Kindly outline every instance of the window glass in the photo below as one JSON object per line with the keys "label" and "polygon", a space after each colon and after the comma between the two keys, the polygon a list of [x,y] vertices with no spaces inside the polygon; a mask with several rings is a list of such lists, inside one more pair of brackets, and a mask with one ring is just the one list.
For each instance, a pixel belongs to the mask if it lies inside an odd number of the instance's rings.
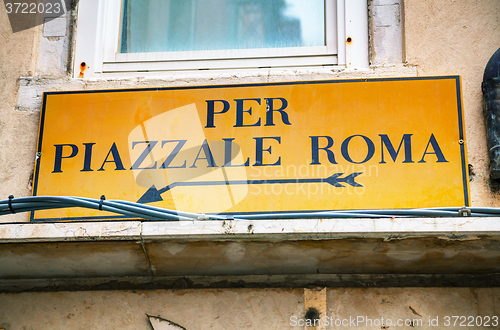
{"label": "window glass", "polygon": [[325,46],[325,0],[124,0],[120,44],[120,53],[194,51],[294,47]]}

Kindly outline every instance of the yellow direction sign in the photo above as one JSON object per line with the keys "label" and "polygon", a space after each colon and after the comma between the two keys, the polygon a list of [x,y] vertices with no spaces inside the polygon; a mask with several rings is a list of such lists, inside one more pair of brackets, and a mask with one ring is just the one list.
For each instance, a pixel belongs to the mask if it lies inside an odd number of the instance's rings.
{"label": "yellow direction sign", "polygon": [[[51,92],[44,93],[33,195],[75,196],[127,200],[177,210],[204,213],[304,212],[322,210],[415,208],[469,205],[469,195],[466,151],[459,77],[432,77],[293,82],[214,86],[171,87],[148,89]],[[70,209],[35,211],[31,220],[117,219],[121,217],[94,210]]]}

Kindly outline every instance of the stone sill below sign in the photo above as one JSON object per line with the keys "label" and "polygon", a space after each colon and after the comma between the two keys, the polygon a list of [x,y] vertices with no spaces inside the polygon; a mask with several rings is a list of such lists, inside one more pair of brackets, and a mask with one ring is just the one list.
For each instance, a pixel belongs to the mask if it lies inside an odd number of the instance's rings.
{"label": "stone sill below sign", "polygon": [[134,240],[187,240],[231,240],[235,239],[266,240],[270,239],[285,240],[315,240],[368,237],[389,240],[416,237],[440,237],[444,239],[479,239],[480,235],[500,236],[500,217],[465,217],[461,218],[389,218],[367,219],[315,219],[293,220],[232,220],[166,221],[162,222],[152,221],[121,221],[26,223],[0,224],[0,243],[65,242],[69,241]]}
{"label": "stone sill below sign", "polygon": [[[169,283],[181,278],[223,278],[228,280],[243,276],[258,277],[258,281],[269,281],[266,285],[273,286],[273,278],[287,276],[296,280],[281,282],[288,286],[317,283],[319,277],[333,279],[339,283],[340,276],[358,276],[357,282],[363,284],[369,274],[395,276],[412,274],[426,277],[427,281],[415,280],[421,285],[433,285],[431,276],[481,276],[480,285],[498,285],[500,278],[500,218],[408,218],[352,219],[272,220],[248,221],[244,220],[163,222],[139,221],[0,224],[0,292],[35,286],[33,281],[43,288],[54,285],[53,279],[71,281],[89,279],[107,282],[111,279],[135,278],[136,283],[155,285],[161,278]],[[470,278],[460,280],[467,285]],[[325,285],[333,285],[327,281]]]}

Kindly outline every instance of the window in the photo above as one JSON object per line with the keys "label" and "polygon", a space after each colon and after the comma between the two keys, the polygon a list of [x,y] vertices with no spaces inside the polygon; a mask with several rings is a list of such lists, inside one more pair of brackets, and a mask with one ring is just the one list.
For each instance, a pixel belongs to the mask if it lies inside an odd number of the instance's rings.
{"label": "window", "polygon": [[[296,48],[326,46],[325,37],[325,11],[324,0],[175,0],[148,0],[144,1],[124,0],[122,15],[120,53],[169,52],[192,51],[217,51],[241,49],[263,49],[288,48],[292,50]],[[229,52],[226,56],[232,56]]]}
{"label": "window", "polygon": [[291,68],[345,66],[368,67],[367,6],[366,0],[87,0],[79,2],[75,65],[75,77],[79,76],[81,62],[87,66],[83,77],[112,77],[156,75],[211,70],[238,70],[268,68]]}

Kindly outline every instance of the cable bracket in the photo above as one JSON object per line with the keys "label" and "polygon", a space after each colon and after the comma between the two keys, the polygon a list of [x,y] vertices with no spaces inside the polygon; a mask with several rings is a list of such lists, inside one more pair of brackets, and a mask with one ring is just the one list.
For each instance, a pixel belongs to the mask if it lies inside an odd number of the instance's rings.
{"label": "cable bracket", "polygon": [[458,210],[459,216],[466,217],[470,217],[471,215],[471,210],[467,208],[465,206],[463,207],[462,208]]}
{"label": "cable bracket", "polygon": [[12,200],[13,202],[14,197],[15,196],[11,195],[7,198],[9,198],[8,203],[9,210],[10,210],[12,214],[15,214],[15,212],[12,205]]}
{"label": "cable bracket", "polygon": [[208,220],[209,218],[206,214],[202,213],[198,215],[197,220]]}
{"label": "cable bracket", "polygon": [[99,206],[99,210],[102,211],[102,209],[103,203],[106,198],[105,199],[105,195],[102,195],[100,198]]}

